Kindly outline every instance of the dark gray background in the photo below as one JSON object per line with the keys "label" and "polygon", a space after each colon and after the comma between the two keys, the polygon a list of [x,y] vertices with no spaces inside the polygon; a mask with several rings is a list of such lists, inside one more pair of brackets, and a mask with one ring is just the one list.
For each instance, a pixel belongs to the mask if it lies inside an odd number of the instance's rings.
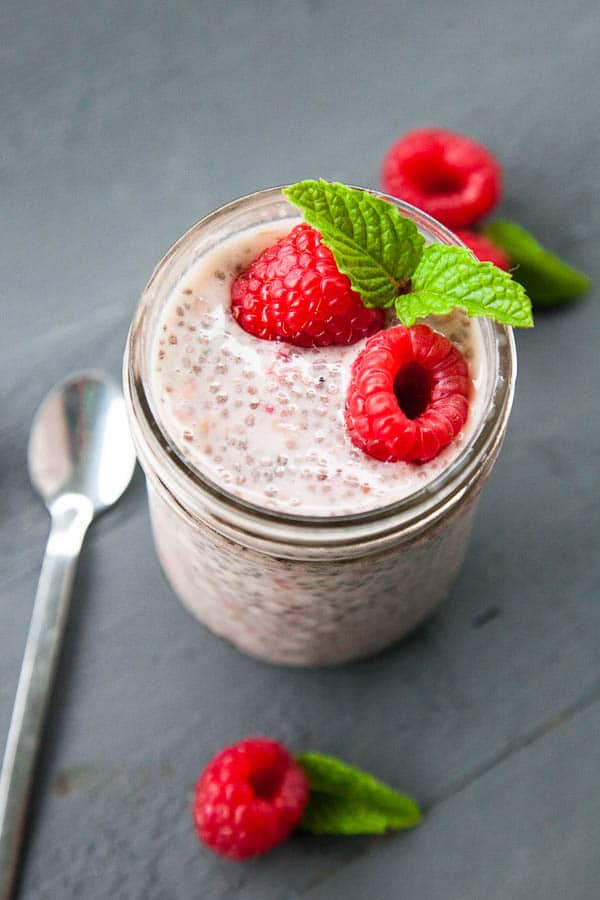
{"label": "dark gray background", "polygon": [[[600,624],[598,547],[599,371],[597,361],[600,315],[597,292],[572,309],[538,317],[536,330],[518,335],[520,373],[516,404],[503,455],[483,498],[467,563],[447,606],[409,641],[376,659],[332,671],[288,671],[245,658],[194,623],[172,597],[153,555],[141,476],[121,505],[92,529],[77,579],[75,604],[45,744],[22,886],[23,898],[90,898],[290,900],[294,898],[596,899],[600,890]],[[436,123],[466,132],[494,148],[506,170],[503,210],[600,282],[598,142],[600,19],[596,0],[487,3],[483,0],[244,2],[3,2],[1,7],[2,285],[1,465],[0,750],[8,723],[47,527],[46,513],[30,490],[24,462],[29,422],[46,388],[75,368],[92,365],[119,374],[123,342],[137,297],[154,264],[176,237],[211,208],[258,188],[318,175],[377,187],[380,161],[389,143],[410,126]],[[406,836],[329,840],[299,837],[263,859],[244,866],[219,861],[197,845],[188,811],[193,784],[204,762],[218,747],[249,733],[267,733],[298,749],[310,747],[338,754],[413,793],[429,810],[424,827]]]}

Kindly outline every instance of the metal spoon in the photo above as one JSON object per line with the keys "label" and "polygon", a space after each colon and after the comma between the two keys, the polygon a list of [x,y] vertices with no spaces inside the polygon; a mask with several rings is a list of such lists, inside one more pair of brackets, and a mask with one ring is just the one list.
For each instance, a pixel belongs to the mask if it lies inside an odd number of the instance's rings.
{"label": "metal spoon", "polygon": [[40,407],[33,422],[28,449],[28,462],[31,481],[43,499],[51,515],[51,527],[41,572],[0,775],[0,900],[8,900],[14,887],[35,763],[67,615],[74,576],[84,537],[92,519],[118,500],[130,482],[135,467],[135,455],[127,424],[123,399],[118,388],[101,373],[85,372],[75,374],[52,390]]}

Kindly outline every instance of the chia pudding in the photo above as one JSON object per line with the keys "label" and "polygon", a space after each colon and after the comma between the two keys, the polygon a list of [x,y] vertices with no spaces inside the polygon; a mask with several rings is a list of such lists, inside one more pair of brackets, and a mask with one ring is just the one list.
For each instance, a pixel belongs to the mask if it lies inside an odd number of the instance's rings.
{"label": "chia pudding", "polygon": [[457,457],[481,417],[483,348],[477,320],[471,320],[458,309],[446,317],[429,317],[425,322],[451,339],[468,361],[472,385],[469,418],[465,428],[449,446],[427,464],[379,462],[352,445],[344,423],[344,405],[352,363],[364,346],[366,338],[351,345],[308,348],[258,339],[241,328],[230,313],[232,282],[259,254],[292,229],[294,222],[276,228],[267,224],[235,235],[201,259],[185,275],[165,304],[156,337],[152,391],[158,402],[162,425],[187,461],[215,483],[224,485],[241,499],[262,507],[311,516],[351,515],[401,500],[432,480]]}
{"label": "chia pudding", "polygon": [[[182,602],[198,619],[245,651],[272,661],[294,664],[331,664],[370,654],[403,636],[431,613],[447,594],[463,560],[477,496],[498,453],[510,406],[514,374],[513,345],[509,330],[485,320],[470,319],[457,310],[448,316],[427,318],[426,323],[449,338],[468,361],[471,386],[469,417],[456,439],[428,463],[383,463],[353,447],[344,425],[344,404],[352,363],[365,344],[307,348],[257,339],[240,328],[230,312],[230,287],[237,274],[298,223],[297,213],[276,189],[237,201],[195,226],[164,258],[144,293],[130,336],[125,363],[125,387],[135,441],[147,478],[154,539],[165,573]],[[456,244],[451,234],[423,214],[399,204],[402,213],[415,219],[426,239]]]}

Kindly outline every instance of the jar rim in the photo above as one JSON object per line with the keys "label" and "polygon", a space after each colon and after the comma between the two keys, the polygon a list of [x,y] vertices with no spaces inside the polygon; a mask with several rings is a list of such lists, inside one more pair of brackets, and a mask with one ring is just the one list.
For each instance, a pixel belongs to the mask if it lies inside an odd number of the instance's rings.
{"label": "jar rim", "polygon": [[[374,539],[398,530],[426,524],[432,518],[436,519],[455,504],[478,480],[487,460],[494,458],[502,440],[512,405],[516,375],[516,353],[512,328],[485,319],[497,353],[496,379],[487,404],[482,411],[478,429],[450,465],[420,489],[395,502],[360,512],[341,515],[311,516],[262,507],[225,490],[188,462],[154,415],[144,380],[143,328],[150,308],[148,293],[155,280],[181,248],[198,233],[223,218],[258,204],[284,200],[281,186],[258,191],[225,204],[198,221],[170,247],[155,268],[143,292],[130,328],[125,351],[123,377],[126,402],[138,455],[146,474],[152,473],[182,507],[200,517],[239,530],[269,537],[276,533],[307,544],[343,544],[365,538]],[[452,232],[424,212],[405,202],[380,192],[368,191],[393,203],[405,214],[440,242],[453,246],[465,246]],[[178,500],[183,494],[186,500],[185,504]]]}

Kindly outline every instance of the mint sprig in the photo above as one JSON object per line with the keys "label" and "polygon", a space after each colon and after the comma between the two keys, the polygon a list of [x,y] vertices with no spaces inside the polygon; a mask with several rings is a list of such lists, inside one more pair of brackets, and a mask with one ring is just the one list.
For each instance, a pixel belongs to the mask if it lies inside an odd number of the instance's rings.
{"label": "mint sprig", "polygon": [[395,205],[365,191],[326,181],[307,180],[283,189],[286,197],[303,212],[305,220],[320,232],[323,242],[332,252],[338,267],[347,276],[367,307],[387,307],[395,305],[396,315],[406,327],[431,314],[446,314],[459,306],[470,316],[486,316],[507,325],[529,327],[533,325],[530,301],[524,289],[507,274],[489,263],[477,261],[466,249],[434,243],[424,248],[424,240],[411,220],[402,216]]}
{"label": "mint sprig", "polygon": [[515,223],[507,220],[491,222],[482,232],[509,256],[514,269],[512,273],[514,279],[524,286],[536,307],[552,307],[570,303],[580,298],[590,288],[590,281],[584,274],[569,265],[547,250],[524,229]]}
{"label": "mint sprig", "polygon": [[333,253],[339,270],[348,276],[354,289],[360,294],[364,305],[368,307],[390,307],[398,295],[408,287],[409,280],[420,258],[424,241],[413,222],[400,214],[398,208],[375,195],[337,183],[331,184],[325,181],[307,180],[284,189],[285,196],[303,212],[305,220],[320,232],[323,242]]}
{"label": "mint sprig", "polygon": [[422,820],[421,810],[412,799],[397,792],[372,776],[335,758],[314,752],[305,752],[298,755],[297,760],[307,776],[310,788],[310,799],[299,827],[316,834],[381,834],[388,830],[395,830],[416,827]]}
{"label": "mint sprig", "polygon": [[461,308],[470,316],[485,316],[493,318],[500,323],[525,327],[533,327],[533,321],[530,302],[523,287],[512,279],[510,275],[488,262],[479,262],[467,249],[434,243],[426,247],[412,278],[412,292],[396,300],[396,315],[407,326],[413,325],[417,318],[433,314],[443,315],[451,312],[455,308]]}

